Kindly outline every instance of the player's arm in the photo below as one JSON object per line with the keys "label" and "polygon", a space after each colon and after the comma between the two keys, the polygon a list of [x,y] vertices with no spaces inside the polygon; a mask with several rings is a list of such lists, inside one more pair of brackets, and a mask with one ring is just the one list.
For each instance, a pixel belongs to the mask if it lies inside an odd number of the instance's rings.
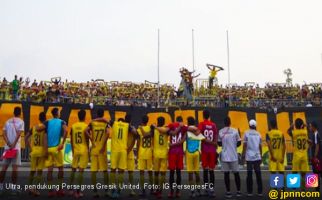
{"label": "player's arm", "polygon": [[283,147],[282,152],[282,158],[281,163],[284,163],[284,159],[286,151],[286,144],[284,136],[282,136],[282,149]]}
{"label": "player's arm", "polygon": [[169,130],[168,134],[169,132],[169,136],[170,135],[174,136],[178,134],[181,130],[182,126],[183,128],[183,123],[180,123],[178,127],[174,130]]}
{"label": "player's arm", "polygon": [[200,133],[200,131],[197,127],[193,126],[189,126],[188,129],[188,131],[193,133],[194,135],[198,136]]}
{"label": "player's arm", "polygon": [[24,131],[22,130],[24,125],[18,130],[16,130],[16,136],[14,141],[10,148],[11,149],[15,148],[15,147],[21,136],[21,133]]}
{"label": "player's arm", "polygon": [[244,138],[243,146],[242,155],[243,160],[245,157],[247,146],[247,135],[245,135]]}
{"label": "player's arm", "polygon": [[287,132],[291,138],[292,137],[293,137],[292,131],[294,130],[294,124],[292,124],[288,130]]}
{"label": "player's arm", "polygon": [[44,132],[43,142],[44,150],[45,151],[44,154],[47,159],[48,155],[48,141],[47,132]]}
{"label": "player's arm", "polygon": [[[127,153],[131,152],[133,149],[135,145],[137,139],[135,135],[134,136],[134,137],[132,141],[127,150]],[[130,132],[128,133],[132,134],[134,133]]]}
{"label": "player's arm", "polygon": [[44,123],[46,124],[43,124],[36,126],[36,131],[39,132],[45,131],[47,126],[47,122]]}
{"label": "player's arm", "polygon": [[200,76],[201,74],[199,72],[199,74],[192,77],[192,78],[196,78]]}
{"label": "player's arm", "polygon": [[65,142],[67,137],[67,126],[65,122],[61,122],[63,123],[62,127],[63,135],[63,140],[61,144],[59,145],[58,150],[59,151],[63,149],[64,147]]}
{"label": "player's arm", "polygon": [[32,134],[32,127],[27,133],[25,137],[25,143],[27,148],[31,148],[30,141],[29,139]]}
{"label": "player's arm", "polygon": [[102,144],[104,144],[101,150],[100,149],[100,153],[102,153],[102,154],[106,151],[106,147],[109,136],[109,126],[107,126],[105,130],[106,137],[104,139],[104,143]]}
{"label": "player's arm", "polygon": [[181,145],[185,142],[187,137],[187,133],[185,133],[182,138],[180,142],[177,144]]}
{"label": "player's arm", "polygon": [[73,133],[73,129],[71,129],[70,134],[70,140],[71,144],[72,154],[74,154],[74,144],[73,139],[74,141]]}
{"label": "player's arm", "polygon": [[3,130],[3,137],[5,142],[10,149],[11,145],[9,142],[7,135],[7,131],[5,130]]}
{"label": "player's arm", "polygon": [[168,133],[169,132],[169,128],[167,127],[158,127],[154,125],[153,125],[155,128],[156,129],[161,133]]}
{"label": "player's arm", "polygon": [[271,145],[270,138],[268,134],[266,134],[266,141],[269,151],[270,155],[270,159],[274,162],[276,162],[276,160],[273,154],[273,150]]}
{"label": "player's arm", "polygon": [[206,64],[207,68],[210,70],[212,70],[212,67],[211,69],[210,64]]}
{"label": "player's arm", "polygon": [[240,132],[238,132],[240,131],[236,132],[237,142],[237,147],[241,146],[241,143]]}
{"label": "player's arm", "polygon": [[259,147],[261,158],[261,162],[262,160],[262,141],[260,137]]}
{"label": "player's arm", "polygon": [[85,133],[89,140],[90,140],[93,147],[95,146],[94,140],[91,133],[91,131],[92,127],[91,122],[86,129],[85,132]]}
{"label": "player's arm", "polygon": [[307,142],[309,144],[309,148],[310,148],[314,145],[313,144],[312,140],[308,139]]}
{"label": "player's arm", "polygon": [[143,138],[153,137],[154,133],[154,128],[152,125],[151,128],[150,132],[145,132],[142,126],[139,126],[139,128],[142,134]]}
{"label": "player's arm", "polygon": [[218,146],[222,147],[222,139],[220,135],[220,133],[218,134],[218,138],[217,142]]}
{"label": "player's arm", "polygon": [[109,125],[109,121],[107,119],[103,118],[95,118],[97,119],[93,119],[92,121],[101,122],[108,123]]}
{"label": "player's arm", "polygon": [[318,158],[319,149],[321,148],[320,145],[320,137],[318,134],[317,139],[316,146],[314,154],[315,159],[317,156]]}

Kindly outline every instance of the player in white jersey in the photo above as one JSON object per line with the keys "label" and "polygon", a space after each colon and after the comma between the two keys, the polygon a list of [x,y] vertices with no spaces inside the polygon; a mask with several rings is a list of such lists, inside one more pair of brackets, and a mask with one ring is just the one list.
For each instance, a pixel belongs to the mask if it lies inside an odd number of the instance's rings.
{"label": "player in white jersey", "polygon": [[236,196],[239,197],[241,196],[240,187],[241,187],[239,171],[237,148],[241,145],[241,139],[238,132],[235,128],[230,127],[231,123],[231,121],[229,117],[224,118],[224,123],[225,127],[219,131],[218,144],[220,146],[222,146],[221,158],[221,162],[222,170],[224,173],[224,178],[226,189],[226,198],[231,198],[232,196],[231,192],[230,191],[230,172],[234,173],[235,181],[236,186],[237,190]]}
{"label": "player in white jersey", "polygon": [[260,165],[262,161],[261,159],[262,151],[262,145],[260,133],[256,131],[256,121],[252,119],[249,123],[250,129],[251,130],[246,131],[244,135],[244,141],[243,150],[242,157],[243,155],[243,160],[245,159],[247,163],[247,196],[252,196],[253,190],[253,186],[252,171],[254,170],[256,175],[257,185],[258,196],[262,197],[263,196],[262,192],[263,188],[262,181]]}

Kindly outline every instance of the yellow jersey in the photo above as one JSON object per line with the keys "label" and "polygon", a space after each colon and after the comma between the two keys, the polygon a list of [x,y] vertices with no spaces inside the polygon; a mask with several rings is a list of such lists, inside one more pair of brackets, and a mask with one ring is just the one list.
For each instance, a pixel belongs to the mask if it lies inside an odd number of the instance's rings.
{"label": "yellow jersey", "polygon": [[294,149],[293,154],[293,156],[307,156],[309,147],[308,140],[308,134],[307,130],[303,129],[296,129],[292,131],[292,140]]}
{"label": "yellow jersey", "polygon": [[44,140],[45,130],[43,131],[38,132],[36,129],[36,126],[32,128],[31,145],[31,155],[38,156],[44,155]]}
{"label": "yellow jersey", "polygon": [[266,140],[270,142],[273,154],[275,159],[279,160],[283,160],[284,158],[283,152],[284,148],[285,140],[282,132],[278,130],[274,129],[267,133],[267,137]]}
{"label": "yellow jersey", "polygon": [[[141,159],[152,159],[153,147],[152,141],[153,143],[152,137],[148,137],[144,138],[143,135],[139,127],[137,130],[140,138],[139,141],[139,147],[138,158]],[[142,127],[145,132],[149,132],[151,131],[150,126],[144,126]]]}
{"label": "yellow jersey", "polygon": [[122,152],[127,151],[127,143],[129,131],[129,123],[118,121],[120,122],[114,122],[112,129],[111,142],[111,151],[116,152]]}
{"label": "yellow jersey", "polygon": [[217,74],[217,71],[215,70],[210,70],[210,76],[211,78],[215,78]]}
{"label": "yellow jersey", "polygon": [[[94,147],[91,148],[91,154],[94,155],[98,155],[100,154],[100,150],[105,146],[106,146],[106,142],[105,142],[108,136],[106,133],[106,129],[108,128],[108,124],[106,122],[92,121],[89,126],[92,132],[92,136],[93,142]],[[104,154],[107,154],[107,151],[104,151]]]}
{"label": "yellow jersey", "polygon": [[167,158],[168,156],[168,141],[169,139],[167,133],[161,133],[156,129],[155,128],[154,135],[153,150],[153,154],[155,158]]}
{"label": "yellow jersey", "polygon": [[88,145],[86,136],[85,132],[87,127],[87,124],[83,122],[78,122],[73,124],[71,130],[72,130],[71,135],[72,139],[72,143],[74,154],[81,154],[88,153]]}

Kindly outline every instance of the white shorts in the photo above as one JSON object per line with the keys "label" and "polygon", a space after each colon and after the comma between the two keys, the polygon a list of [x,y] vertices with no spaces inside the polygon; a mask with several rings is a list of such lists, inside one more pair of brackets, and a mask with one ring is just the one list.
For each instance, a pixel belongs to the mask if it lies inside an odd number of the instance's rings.
{"label": "white shorts", "polygon": [[7,159],[3,159],[2,164],[3,165],[10,165],[10,164],[14,165],[21,166],[21,150],[19,150],[21,149],[17,150],[17,153],[16,158]]}
{"label": "white shorts", "polygon": [[239,168],[238,161],[228,162],[223,162],[222,160],[221,164],[221,168],[223,172],[238,172],[239,170]]}

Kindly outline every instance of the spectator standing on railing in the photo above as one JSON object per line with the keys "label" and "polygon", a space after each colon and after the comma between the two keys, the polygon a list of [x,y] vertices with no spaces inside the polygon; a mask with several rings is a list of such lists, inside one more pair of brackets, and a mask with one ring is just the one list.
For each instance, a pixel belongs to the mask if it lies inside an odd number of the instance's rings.
{"label": "spectator standing on railing", "polygon": [[[14,110],[14,117],[9,119],[5,124],[4,129],[3,127],[4,135],[3,133],[5,144],[5,151],[10,151],[15,150],[16,154],[13,158],[5,158],[2,164],[2,169],[0,175],[0,193],[2,192],[4,187],[3,183],[5,178],[6,172],[10,164],[12,165],[12,184],[17,184],[18,170],[18,168],[21,164],[21,150],[20,141],[21,135],[24,131],[24,122],[21,118],[20,120],[21,114],[21,108],[19,107],[15,107]],[[12,189],[12,194],[17,194],[18,191],[16,189]]]}
{"label": "spectator standing on railing", "polygon": [[19,89],[20,85],[19,87],[19,81],[17,77],[17,75],[15,75],[14,79],[11,84],[12,88],[12,99],[14,100],[18,100],[18,95]]}
{"label": "spectator standing on railing", "polygon": [[7,85],[8,83],[5,77],[4,77],[1,83],[0,88],[0,92],[1,98],[2,100],[6,99],[7,93]]}

